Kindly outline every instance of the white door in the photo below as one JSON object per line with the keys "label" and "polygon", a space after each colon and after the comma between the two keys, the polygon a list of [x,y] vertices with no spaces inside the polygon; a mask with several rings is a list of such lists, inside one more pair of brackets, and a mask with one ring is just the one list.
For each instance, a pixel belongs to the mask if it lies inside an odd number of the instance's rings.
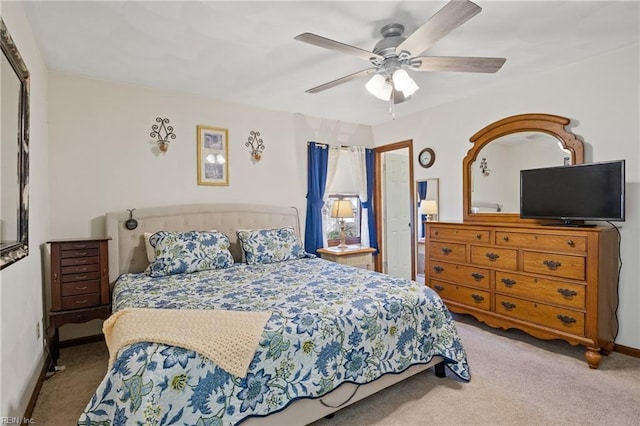
{"label": "white door", "polygon": [[411,256],[412,252],[411,229],[411,214],[410,187],[409,158],[407,154],[404,155],[387,151],[383,156],[383,186],[382,190],[383,196],[384,234],[383,245],[385,264],[382,271],[392,276],[408,279],[412,279],[412,267]]}

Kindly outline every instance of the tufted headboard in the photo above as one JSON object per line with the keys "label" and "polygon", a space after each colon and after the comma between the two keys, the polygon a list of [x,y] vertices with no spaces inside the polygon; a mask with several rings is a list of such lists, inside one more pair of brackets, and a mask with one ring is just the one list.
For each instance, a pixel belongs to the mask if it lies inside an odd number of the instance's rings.
{"label": "tufted headboard", "polygon": [[240,262],[242,258],[242,251],[235,232],[240,229],[262,229],[289,226],[293,227],[300,239],[301,235],[297,208],[293,207],[247,204],[192,204],[140,209],[133,210],[133,218],[138,221],[138,228],[129,231],[124,224],[129,218],[129,211],[110,212],[106,214],[106,226],[107,236],[111,237],[109,244],[109,280],[112,284],[120,274],[131,272],[143,272],[148,265],[143,234],[147,232],[153,233],[162,230],[171,231],[216,230],[227,235],[231,242],[230,250],[236,262]]}

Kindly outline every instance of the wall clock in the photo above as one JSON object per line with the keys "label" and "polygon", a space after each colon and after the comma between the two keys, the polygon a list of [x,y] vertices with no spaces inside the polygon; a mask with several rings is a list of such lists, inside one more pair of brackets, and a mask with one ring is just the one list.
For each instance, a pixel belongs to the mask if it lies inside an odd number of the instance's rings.
{"label": "wall clock", "polygon": [[435,161],[435,157],[436,157],[434,150],[430,148],[424,148],[424,149],[420,151],[418,158],[419,163],[422,167],[427,168],[431,167]]}

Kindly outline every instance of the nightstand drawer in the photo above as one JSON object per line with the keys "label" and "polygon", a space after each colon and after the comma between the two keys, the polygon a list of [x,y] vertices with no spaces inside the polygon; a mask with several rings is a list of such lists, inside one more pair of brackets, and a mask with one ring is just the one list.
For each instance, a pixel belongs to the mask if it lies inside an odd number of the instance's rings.
{"label": "nightstand drawer", "polygon": [[59,248],[63,251],[78,250],[95,249],[99,249],[99,241],[80,241],[76,242],[61,243]]}
{"label": "nightstand drawer", "polygon": [[63,297],[68,296],[80,295],[81,294],[99,293],[100,285],[99,281],[90,281],[92,282],[65,283],[61,285],[61,293]]}
{"label": "nightstand drawer", "polygon": [[60,255],[61,259],[69,258],[82,257],[95,256],[99,256],[99,249],[89,249],[67,250],[61,250]]}
{"label": "nightstand drawer", "polygon": [[[61,268],[63,275],[83,273],[90,272],[95,272],[99,271],[99,265],[97,264],[78,265],[72,266],[65,266]],[[64,282],[64,277],[63,280]]]}
{"label": "nightstand drawer", "polygon": [[75,274],[71,274],[63,275],[62,278],[62,283],[71,282],[75,282],[92,280],[96,280],[100,278],[100,271],[96,272],[92,272]]}
{"label": "nightstand drawer", "polygon": [[75,309],[92,307],[100,305],[100,295],[96,293],[94,294],[85,294],[73,296],[62,297],[62,310],[68,310]]}
{"label": "nightstand drawer", "polygon": [[73,266],[78,265],[95,264],[99,264],[99,256],[92,256],[90,257],[79,257],[65,258],[60,261],[61,266]]}

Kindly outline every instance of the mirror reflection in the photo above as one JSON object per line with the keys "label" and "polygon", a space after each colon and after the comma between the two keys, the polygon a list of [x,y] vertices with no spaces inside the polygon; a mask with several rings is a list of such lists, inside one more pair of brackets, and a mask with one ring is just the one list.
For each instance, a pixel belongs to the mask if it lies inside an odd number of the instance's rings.
{"label": "mirror reflection", "polygon": [[471,213],[519,213],[519,194],[520,170],[567,165],[571,164],[571,152],[563,148],[561,141],[550,135],[542,132],[519,132],[503,136],[486,145],[479,151],[475,161],[471,165]]}
{"label": "mirror reflection", "polygon": [[416,270],[416,281],[420,282],[424,282],[425,257],[425,230],[424,221],[429,220],[437,221],[439,218],[439,178],[433,178],[427,179],[416,180],[415,188],[416,212],[416,239],[417,243],[416,251],[417,255]]}

